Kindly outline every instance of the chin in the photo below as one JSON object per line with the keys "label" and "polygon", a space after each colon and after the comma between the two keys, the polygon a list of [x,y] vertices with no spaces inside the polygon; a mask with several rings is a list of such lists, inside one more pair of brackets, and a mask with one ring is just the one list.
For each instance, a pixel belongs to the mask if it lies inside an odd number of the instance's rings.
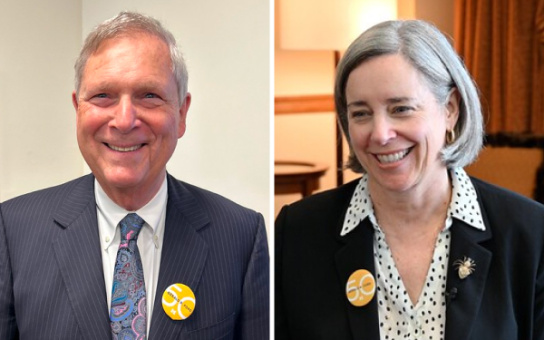
{"label": "chin", "polygon": [[134,171],[134,169],[123,169],[123,171],[113,171],[106,172],[102,174],[102,181],[105,182],[100,184],[104,186],[104,184],[110,187],[121,189],[126,189],[135,187],[139,185],[143,182],[144,178],[143,174],[139,172]]}
{"label": "chin", "polygon": [[414,186],[415,182],[414,178],[410,175],[402,174],[398,174],[396,175],[388,175],[375,177],[375,181],[380,187],[389,191],[402,192],[408,190]]}

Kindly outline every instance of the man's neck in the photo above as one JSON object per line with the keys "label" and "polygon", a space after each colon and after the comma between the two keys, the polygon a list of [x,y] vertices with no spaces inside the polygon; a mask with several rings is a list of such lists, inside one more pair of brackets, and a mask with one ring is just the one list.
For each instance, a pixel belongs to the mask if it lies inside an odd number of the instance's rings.
{"label": "man's neck", "polygon": [[105,194],[116,204],[128,211],[136,211],[147,204],[156,196],[167,177],[162,177],[149,186],[143,187],[137,187],[119,188],[103,185],[97,178],[97,183]]}

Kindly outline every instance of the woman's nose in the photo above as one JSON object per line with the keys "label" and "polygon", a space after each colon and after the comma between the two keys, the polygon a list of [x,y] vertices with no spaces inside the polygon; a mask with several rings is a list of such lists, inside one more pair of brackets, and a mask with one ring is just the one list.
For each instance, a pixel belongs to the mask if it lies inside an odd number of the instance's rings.
{"label": "woman's nose", "polygon": [[371,132],[371,141],[379,145],[385,145],[392,139],[396,137],[396,133],[393,122],[390,121],[390,118],[385,115],[379,114],[374,114]]}

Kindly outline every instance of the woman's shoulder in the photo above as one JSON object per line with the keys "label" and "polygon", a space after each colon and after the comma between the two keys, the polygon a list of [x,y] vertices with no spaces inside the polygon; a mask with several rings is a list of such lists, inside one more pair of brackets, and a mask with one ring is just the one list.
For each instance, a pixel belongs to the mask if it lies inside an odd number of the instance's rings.
{"label": "woman's shoulder", "polygon": [[357,179],[335,188],[316,193],[293,203],[289,204],[289,208],[295,210],[320,210],[326,207],[337,206],[344,206],[348,204],[360,179]]}
{"label": "woman's shoulder", "polygon": [[509,210],[514,209],[518,210],[519,209],[533,211],[536,213],[544,214],[544,205],[534,200],[505,188],[496,185],[471,176],[471,179],[481,203],[487,206],[494,207],[500,207]]}
{"label": "woman's shoulder", "polygon": [[505,235],[520,234],[524,234],[528,237],[538,237],[537,235],[544,235],[544,205],[536,201],[507,189],[498,186],[472,177],[471,180],[474,185],[483,214],[487,220],[487,224],[494,230],[494,233],[505,233]]}
{"label": "woman's shoulder", "polygon": [[328,225],[332,227],[336,226],[345,214],[349,205],[351,198],[359,181],[358,179],[336,188],[317,193],[285,206],[281,210],[276,220],[276,226],[285,224],[302,226],[317,225]]}

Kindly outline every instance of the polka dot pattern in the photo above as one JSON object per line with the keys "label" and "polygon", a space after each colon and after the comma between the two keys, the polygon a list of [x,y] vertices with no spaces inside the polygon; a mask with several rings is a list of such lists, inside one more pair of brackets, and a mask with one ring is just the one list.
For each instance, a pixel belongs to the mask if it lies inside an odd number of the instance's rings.
{"label": "polka dot pattern", "polygon": [[341,236],[346,235],[358,226],[361,221],[368,217],[373,225],[374,229],[374,254],[376,269],[377,292],[379,321],[381,340],[415,339],[444,340],[446,303],[445,295],[451,231],[450,227],[454,218],[464,222],[480,231],[485,229],[475,189],[470,179],[463,169],[451,169],[452,187],[452,195],[444,228],[439,235],[436,242],[432,260],[424,287],[416,305],[411,302],[395,264],[391,251],[388,246],[383,232],[378,225],[374,212],[368,188],[368,178],[365,174],[358,183],[350,202],[341,232]]}
{"label": "polka dot pattern", "polygon": [[452,186],[452,196],[448,212],[448,216],[461,220],[477,229],[484,231],[485,227],[483,221],[479,204],[477,198],[476,191],[469,177],[463,169],[459,168],[451,170]]}
{"label": "polka dot pattern", "polygon": [[365,174],[360,180],[354,192],[349,205],[348,208],[341,233],[341,237],[345,235],[357,227],[358,224],[368,216],[374,214],[369,192],[367,188],[368,180],[367,174]]}
{"label": "polka dot pattern", "polygon": [[379,226],[375,225],[374,242],[374,254],[376,265],[377,293],[379,322],[381,338],[390,340],[403,339],[444,339],[445,327],[446,296],[445,298],[447,266],[449,257],[450,235],[450,230],[445,228],[438,236],[433,256],[425,284],[415,307],[410,299],[401,277],[397,269],[391,252],[386,242],[385,237]]}

